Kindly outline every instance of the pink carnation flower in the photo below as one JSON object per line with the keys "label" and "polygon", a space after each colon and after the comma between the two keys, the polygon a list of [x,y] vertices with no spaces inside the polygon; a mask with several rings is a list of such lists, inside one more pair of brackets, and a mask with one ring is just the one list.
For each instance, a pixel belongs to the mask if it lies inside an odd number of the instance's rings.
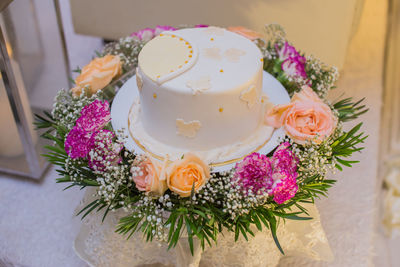
{"label": "pink carnation flower", "polygon": [[274,171],[278,171],[283,170],[289,173],[294,176],[297,176],[297,169],[298,159],[293,152],[289,149],[290,143],[286,142],[283,143],[279,145],[279,146],[274,153],[272,158],[271,159]]}
{"label": "pink carnation flower", "polygon": [[287,179],[282,180],[278,183],[276,185],[273,190],[274,200],[276,203],[281,204],[294,197],[298,189],[298,186],[296,182],[296,179],[289,176]]}
{"label": "pink carnation flower", "polygon": [[278,56],[280,61],[283,61],[290,57],[294,57],[301,56],[297,51],[294,46],[292,46],[287,42],[285,42],[280,48],[278,44],[275,45],[276,52],[277,50]]}
{"label": "pink carnation flower", "polygon": [[107,125],[111,118],[109,107],[109,103],[106,101],[103,102],[97,99],[95,101],[88,105],[83,108],[81,112],[81,117],[76,121],[76,126],[82,129],[87,132],[93,132],[98,130],[102,128]]}
{"label": "pink carnation flower", "polygon": [[97,171],[104,171],[108,165],[109,166],[115,165],[121,162],[120,153],[122,149],[122,145],[112,141],[116,137],[112,131],[102,129],[94,133],[90,138],[88,145],[89,150],[88,157],[89,162],[88,163],[89,167]]}
{"label": "pink carnation flower", "polygon": [[154,28],[156,29],[149,28],[145,28],[136,32],[133,33],[129,36],[133,37],[135,36],[141,40],[146,42],[149,41],[161,33],[165,31],[173,31],[177,30],[177,29],[171,26],[165,25],[159,25]]}
{"label": "pink carnation flower", "polygon": [[275,182],[273,189],[274,201],[279,204],[281,204],[286,201],[292,198],[296,193],[298,189],[298,186],[296,182],[297,176],[297,169],[298,159],[293,152],[287,148],[291,145],[287,142],[284,142],[278,147],[271,158],[273,170],[272,176]]}
{"label": "pink carnation flower", "polygon": [[90,135],[85,131],[79,127],[75,126],[68,134],[67,136],[64,144],[66,153],[72,158],[74,159],[79,158],[86,158],[89,150],[88,149],[88,143]]}
{"label": "pink carnation flower", "polygon": [[298,187],[296,180],[297,178],[297,168],[298,160],[294,153],[289,148],[290,144],[287,142],[283,142],[276,150],[271,158],[258,153],[253,153],[245,157],[241,162],[236,164],[236,170],[233,179],[238,183],[246,194],[249,190],[256,194],[262,194],[266,192],[274,197],[274,201],[279,204],[281,204],[290,199],[296,194]]}
{"label": "pink carnation flower", "polygon": [[287,42],[286,42],[280,47],[277,43],[275,46],[276,52],[277,50],[278,57],[281,62],[281,67],[285,74],[289,77],[301,77],[306,79],[307,75],[305,70],[305,66],[306,60],[303,56],[301,56],[294,46],[292,46]]}
{"label": "pink carnation flower", "polygon": [[274,182],[271,176],[272,165],[268,157],[264,155],[257,153],[252,153],[244,158],[243,161],[236,164],[236,170],[234,178],[240,185],[245,192],[251,191],[255,194],[261,194],[271,189]]}
{"label": "pink carnation flower", "polygon": [[297,57],[290,57],[286,59],[282,62],[281,67],[285,74],[290,77],[301,77],[305,79],[307,78],[307,75],[305,70],[305,66],[306,60],[304,57],[300,56],[295,56]]}
{"label": "pink carnation flower", "polygon": [[132,35],[130,36],[135,36],[139,38],[140,40],[145,41],[149,41],[153,38],[155,37],[155,30],[151,28],[145,28],[143,29],[138,31],[138,32],[130,34]]}

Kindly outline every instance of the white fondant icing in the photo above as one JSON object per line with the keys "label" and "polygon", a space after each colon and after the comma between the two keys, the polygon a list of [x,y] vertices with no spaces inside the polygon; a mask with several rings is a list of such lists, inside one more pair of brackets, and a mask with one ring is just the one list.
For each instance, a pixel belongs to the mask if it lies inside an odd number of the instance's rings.
{"label": "white fondant icing", "polygon": [[196,136],[197,132],[201,127],[201,125],[200,121],[197,120],[186,122],[182,119],[178,119],[176,120],[177,134],[184,136],[184,137],[193,138]]}
{"label": "white fondant icing", "polygon": [[222,57],[221,53],[220,48],[216,47],[211,47],[209,48],[204,48],[203,53],[204,51],[204,56],[211,59],[217,60],[221,60],[222,58]]}
{"label": "white fondant icing", "polygon": [[143,86],[143,80],[141,75],[138,70],[138,68],[136,68],[136,81],[139,91],[141,91]]}
{"label": "white fondant icing", "polygon": [[225,29],[218,27],[213,26],[209,26],[209,27],[203,29],[204,32],[210,35],[212,35],[223,36],[226,31]]}
{"label": "white fondant icing", "polygon": [[[141,145],[146,148],[145,152],[150,152],[160,157],[170,156],[170,160],[176,160],[180,159],[182,155],[190,151],[195,153],[208,163],[222,162],[243,157],[243,156],[255,151],[262,145],[264,144],[271,138],[274,128],[264,124],[261,124],[245,138],[237,142],[217,147],[207,150],[202,149],[196,150],[174,146],[168,143],[161,142],[149,135],[145,129],[141,119],[141,107],[137,98],[129,112],[128,121],[129,119],[129,129],[128,129],[130,136],[134,136]],[[192,141],[196,138],[188,138],[182,136],[180,137]]]}
{"label": "white fondant icing", "polygon": [[253,107],[256,103],[258,99],[258,96],[256,88],[254,85],[251,85],[250,87],[244,90],[240,93],[240,99],[246,102],[249,109]]}
{"label": "white fondant icing", "polygon": [[203,92],[209,89],[210,89],[210,78],[207,74],[207,76],[200,77],[199,79],[188,81],[186,84],[186,86],[192,89],[193,95]]}
{"label": "white fondant icing", "polygon": [[275,105],[270,101],[268,96],[264,94],[263,94],[261,99],[262,103],[264,106],[264,108],[266,112],[274,107]]}
{"label": "white fondant icing", "polygon": [[[261,101],[262,75],[262,54],[254,43],[240,35],[221,29],[223,33],[211,42],[210,35],[203,33],[204,28],[184,29],[173,32],[176,36],[181,37],[200,51],[197,61],[189,69],[177,76],[159,85],[147,73],[153,73],[160,59],[154,58],[152,66],[146,58],[147,64],[142,64],[143,55],[139,54],[139,71],[143,79],[143,89],[140,94],[140,100],[141,106],[140,119],[146,132],[159,142],[184,150],[203,151],[232,144],[243,140],[253,133],[262,123],[263,114]],[[201,129],[193,138],[177,135],[175,122],[178,117],[186,122],[195,119],[201,122]],[[208,76],[213,85],[194,96],[192,90],[188,90],[193,81]],[[248,89],[252,84],[258,98],[249,110],[247,102],[244,106],[243,101],[240,97],[242,91]],[[245,51],[238,63],[225,59],[223,53],[232,48]],[[223,60],[218,61],[208,57],[203,53],[205,48],[218,47]],[[152,43],[154,39],[146,44],[141,53]],[[164,47],[157,47],[165,53],[170,53],[170,51],[163,51]],[[153,97],[153,93],[157,93],[157,102]],[[158,56],[162,57],[162,52],[157,52]],[[223,106],[223,113],[218,111]]]}
{"label": "white fondant icing", "polygon": [[224,55],[229,61],[234,62],[239,62],[241,56],[243,56],[247,53],[246,52],[240,49],[232,48],[230,48],[224,52]]}

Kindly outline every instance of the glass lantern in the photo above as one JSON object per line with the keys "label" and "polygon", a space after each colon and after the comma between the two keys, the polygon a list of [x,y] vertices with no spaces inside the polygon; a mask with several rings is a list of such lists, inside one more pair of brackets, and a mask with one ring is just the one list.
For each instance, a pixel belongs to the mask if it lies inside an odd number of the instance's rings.
{"label": "glass lantern", "polygon": [[[0,172],[29,178],[38,179],[42,177],[48,166],[44,158],[39,155],[43,153],[44,139],[39,137],[40,133],[33,128],[34,113],[40,113],[44,110],[50,111],[50,104],[54,95],[55,91],[47,91],[46,87],[53,87],[52,83],[46,82],[46,76],[50,67],[56,70],[57,77],[50,77],[62,86],[68,87],[69,67],[62,32],[56,27],[56,32],[46,32],[47,36],[53,34],[59,45],[57,52],[60,56],[57,62],[47,62],[54,58],[45,54],[46,45],[54,45],[51,39],[51,44],[42,43],[43,34],[40,30],[39,23],[34,0],[2,0],[0,6],[0,68],[1,72],[0,79]],[[53,12],[54,26],[61,21],[59,12]],[[54,6],[57,10],[58,1],[54,1]],[[43,96],[51,100],[45,101]]]}

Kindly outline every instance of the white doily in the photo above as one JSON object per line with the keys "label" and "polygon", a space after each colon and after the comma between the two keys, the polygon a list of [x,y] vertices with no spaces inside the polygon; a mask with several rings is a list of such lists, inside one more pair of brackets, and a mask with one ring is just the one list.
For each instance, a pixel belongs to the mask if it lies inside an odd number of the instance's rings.
{"label": "white doily", "polygon": [[[147,264],[157,264],[184,267],[188,266],[193,267],[202,266],[213,267],[222,266],[245,267],[276,266],[283,255],[278,250],[268,229],[264,229],[260,232],[255,230],[255,237],[250,237],[248,242],[242,237],[235,243],[233,233],[225,232],[218,237],[218,244],[207,248],[203,253],[198,242],[194,242],[194,256],[191,255],[186,238],[181,238],[176,247],[168,252],[166,243],[156,241],[150,242],[143,241],[141,232],[135,234],[128,240],[122,235],[115,233],[115,227],[119,219],[125,213],[119,212],[109,213],[103,224],[101,221],[103,214],[102,212],[90,214],[84,220],[79,233],[75,241],[74,248],[77,254],[91,266],[101,266],[124,267],[141,266]],[[324,231],[321,225],[319,213],[314,205],[309,205],[307,208],[313,220],[299,221],[288,220],[280,222],[277,234],[286,256],[297,256],[301,255],[316,260],[332,261],[333,256]],[[82,206],[92,200],[93,189],[88,189],[82,202]]]}

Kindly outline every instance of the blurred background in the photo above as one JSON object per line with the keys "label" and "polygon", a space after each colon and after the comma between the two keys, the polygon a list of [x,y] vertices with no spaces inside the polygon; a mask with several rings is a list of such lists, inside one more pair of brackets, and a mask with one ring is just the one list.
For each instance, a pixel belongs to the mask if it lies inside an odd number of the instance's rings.
{"label": "blurred background", "polygon": [[[298,259],[298,266],[400,266],[400,158],[400,0],[222,0],[216,1],[144,0],[0,0],[1,51],[0,112],[0,266],[87,266],[73,253],[72,244],[81,223],[74,215],[74,210],[83,196],[83,192],[74,190],[62,192],[63,186],[55,183],[56,171],[40,157],[42,144],[32,126],[33,114],[51,110],[54,98],[61,88],[69,89],[73,68],[85,66],[106,42],[115,40],[143,28],[161,25],[207,24],[222,26],[243,26],[262,32],[265,24],[280,23],[286,30],[288,38],[299,49],[339,68],[341,76],[338,86],[331,94],[332,99],[343,94],[357,99],[364,97],[370,111],[359,120],[364,121],[364,129],[369,135],[364,152],[356,157],[362,162],[351,169],[335,174],[339,182],[330,192],[330,197],[317,203],[335,258],[333,263],[313,263]],[[290,266],[291,259],[283,259],[280,266]]]}

